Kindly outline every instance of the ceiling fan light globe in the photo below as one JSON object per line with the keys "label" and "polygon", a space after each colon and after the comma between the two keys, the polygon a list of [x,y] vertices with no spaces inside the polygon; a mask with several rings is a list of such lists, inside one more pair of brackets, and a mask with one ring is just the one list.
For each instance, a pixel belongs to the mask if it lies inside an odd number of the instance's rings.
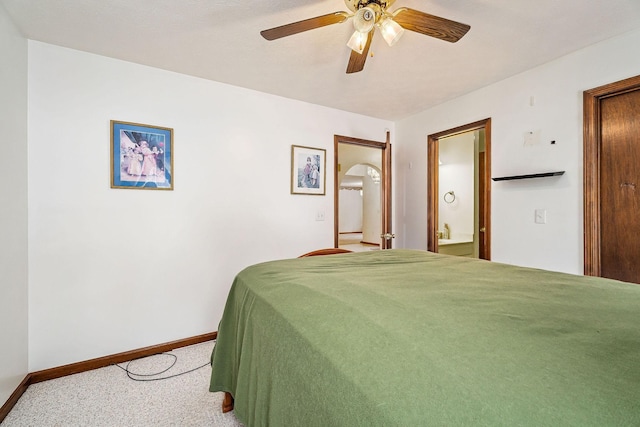
{"label": "ceiling fan light globe", "polygon": [[370,7],[365,7],[358,10],[353,17],[353,22],[354,28],[358,31],[362,33],[367,33],[374,27],[376,20],[376,12]]}
{"label": "ceiling fan light globe", "polygon": [[362,54],[367,41],[367,33],[363,33],[356,30],[352,35],[347,44],[347,46],[357,53]]}
{"label": "ceiling fan light globe", "polygon": [[397,42],[402,36],[405,30],[401,26],[390,18],[384,18],[379,24],[379,28],[385,41],[390,47],[397,43]]}

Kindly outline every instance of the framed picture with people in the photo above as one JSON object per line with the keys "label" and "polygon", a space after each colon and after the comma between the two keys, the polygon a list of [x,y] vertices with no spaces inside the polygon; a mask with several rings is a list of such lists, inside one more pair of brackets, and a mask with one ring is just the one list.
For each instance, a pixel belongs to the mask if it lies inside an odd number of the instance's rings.
{"label": "framed picture with people", "polygon": [[326,150],[302,146],[292,145],[291,189],[291,194],[325,195],[326,171]]}
{"label": "framed picture with people", "polygon": [[174,179],[173,174],[173,129],[136,123],[124,122],[111,120],[111,188],[147,189],[160,190],[173,190]]}

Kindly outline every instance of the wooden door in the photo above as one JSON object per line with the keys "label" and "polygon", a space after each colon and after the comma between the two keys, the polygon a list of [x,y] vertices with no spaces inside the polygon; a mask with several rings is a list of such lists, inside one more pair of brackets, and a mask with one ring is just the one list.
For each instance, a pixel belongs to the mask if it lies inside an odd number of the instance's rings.
{"label": "wooden door", "polygon": [[479,198],[478,202],[479,218],[479,231],[478,236],[479,240],[478,251],[478,257],[481,259],[489,259],[488,239],[486,238],[487,216],[487,208],[485,197],[487,193],[486,168],[486,159],[483,151],[478,157],[478,190]]}
{"label": "wooden door", "polygon": [[585,234],[585,274],[606,277],[640,284],[640,96],[640,76],[584,92],[584,164],[585,214],[584,218]]}
{"label": "wooden door", "polygon": [[382,217],[381,240],[381,249],[391,249],[393,244],[393,239],[395,236],[392,232],[392,204],[391,191],[392,187],[391,158],[390,132],[387,132],[385,145],[382,154],[382,193]]}
{"label": "wooden door", "polygon": [[603,99],[601,103],[601,172],[600,177],[601,209],[601,276],[632,282],[640,283],[640,89]]}

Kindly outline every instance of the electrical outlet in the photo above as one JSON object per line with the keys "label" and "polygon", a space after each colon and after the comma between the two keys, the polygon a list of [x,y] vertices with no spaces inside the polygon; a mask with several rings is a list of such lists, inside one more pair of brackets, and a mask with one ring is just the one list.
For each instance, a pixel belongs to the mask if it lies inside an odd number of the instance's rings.
{"label": "electrical outlet", "polygon": [[546,209],[536,209],[535,212],[535,223],[538,224],[546,224]]}
{"label": "electrical outlet", "polygon": [[318,210],[316,213],[316,221],[324,221],[325,219],[325,212],[322,210]]}

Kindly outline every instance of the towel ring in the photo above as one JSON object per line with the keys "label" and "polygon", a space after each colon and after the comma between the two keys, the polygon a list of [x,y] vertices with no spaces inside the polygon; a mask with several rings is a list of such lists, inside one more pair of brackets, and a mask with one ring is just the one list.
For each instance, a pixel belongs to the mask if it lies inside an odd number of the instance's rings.
{"label": "towel ring", "polygon": [[450,191],[446,193],[445,192],[444,198],[443,196],[445,202],[449,204],[453,203],[455,200],[455,195],[454,191]]}

